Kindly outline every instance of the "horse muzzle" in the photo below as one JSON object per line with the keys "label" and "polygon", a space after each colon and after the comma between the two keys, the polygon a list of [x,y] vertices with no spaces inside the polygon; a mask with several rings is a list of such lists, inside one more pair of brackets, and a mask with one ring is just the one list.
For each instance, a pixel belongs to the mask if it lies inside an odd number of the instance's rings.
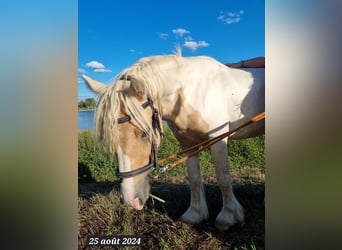
{"label": "horse muzzle", "polygon": [[125,199],[121,193],[120,198],[120,200],[122,204],[126,205],[133,208],[137,210],[142,210],[144,206],[144,203],[142,199],[137,197],[133,198],[131,198]]}

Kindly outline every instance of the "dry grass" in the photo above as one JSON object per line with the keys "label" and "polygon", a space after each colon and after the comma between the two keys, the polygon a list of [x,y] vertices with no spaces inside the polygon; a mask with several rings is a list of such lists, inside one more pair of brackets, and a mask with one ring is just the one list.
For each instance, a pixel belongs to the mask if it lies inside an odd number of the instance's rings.
{"label": "dry grass", "polygon": [[149,199],[145,207],[141,212],[126,207],[120,204],[118,192],[119,182],[88,183],[79,185],[79,249],[86,249],[85,244],[87,235],[138,235],[144,237],[144,245],[135,249],[264,249],[264,178],[263,174],[259,173],[262,178],[257,179],[258,173],[251,172],[252,180],[246,177],[248,173],[241,173],[242,179],[235,179],[234,192],[245,209],[246,218],[244,225],[237,224],[227,232],[219,232],[214,226],[214,221],[221,208],[221,192],[216,184],[206,184],[205,188],[210,214],[209,220],[198,225],[192,227],[177,220],[187,208],[190,201],[190,194],[188,185],[184,184],[163,182],[155,182],[152,186],[152,193],[166,200],[165,204]]}

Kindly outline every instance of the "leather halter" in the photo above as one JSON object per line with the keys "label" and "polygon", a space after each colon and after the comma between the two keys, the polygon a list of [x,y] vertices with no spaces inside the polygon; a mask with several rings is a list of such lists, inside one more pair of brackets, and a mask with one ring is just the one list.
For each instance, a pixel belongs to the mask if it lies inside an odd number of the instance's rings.
{"label": "leather halter", "polygon": [[[151,151],[151,156],[150,163],[144,166],[134,170],[125,172],[120,172],[118,168],[116,171],[116,175],[122,182],[122,179],[133,177],[141,174],[152,169],[154,169],[158,168],[157,147],[156,143],[154,138],[152,138]],[[158,110],[156,109],[150,96],[148,94],[147,96],[147,100],[146,102],[142,104],[143,109],[145,109],[150,106],[152,110],[152,125],[153,129],[158,130],[159,133],[162,138],[163,134],[160,123]],[[125,116],[117,119],[118,124],[128,122],[134,118],[130,114]]]}

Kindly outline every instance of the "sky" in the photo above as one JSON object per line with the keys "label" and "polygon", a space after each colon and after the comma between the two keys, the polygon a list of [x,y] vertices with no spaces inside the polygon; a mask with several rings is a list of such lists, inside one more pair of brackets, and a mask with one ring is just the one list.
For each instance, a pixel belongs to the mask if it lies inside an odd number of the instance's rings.
{"label": "sky", "polygon": [[265,0],[259,0],[163,0],[148,0],[144,1],[138,0],[79,0],[78,5],[78,100],[95,97],[82,80],[81,75],[85,74],[106,84],[110,84],[120,72],[141,58],[148,56],[174,54],[178,45],[182,50],[182,56],[196,56],[203,55],[210,56],[223,63],[235,62],[254,57],[265,55]]}

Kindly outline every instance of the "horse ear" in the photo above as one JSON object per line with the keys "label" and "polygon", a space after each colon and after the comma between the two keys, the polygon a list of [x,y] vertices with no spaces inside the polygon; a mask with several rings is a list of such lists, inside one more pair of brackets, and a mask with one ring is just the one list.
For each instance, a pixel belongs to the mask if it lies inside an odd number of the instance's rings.
{"label": "horse ear", "polygon": [[107,85],[104,84],[89,77],[85,75],[82,75],[82,77],[88,87],[94,92],[98,94],[99,94],[103,93],[107,86]]}
{"label": "horse ear", "polygon": [[144,98],[146,95],[146,88],[145,86],[140,79],[130,76],[130,80],[131,84],[130,83],[130,88],[135,96],[142,98]]}

